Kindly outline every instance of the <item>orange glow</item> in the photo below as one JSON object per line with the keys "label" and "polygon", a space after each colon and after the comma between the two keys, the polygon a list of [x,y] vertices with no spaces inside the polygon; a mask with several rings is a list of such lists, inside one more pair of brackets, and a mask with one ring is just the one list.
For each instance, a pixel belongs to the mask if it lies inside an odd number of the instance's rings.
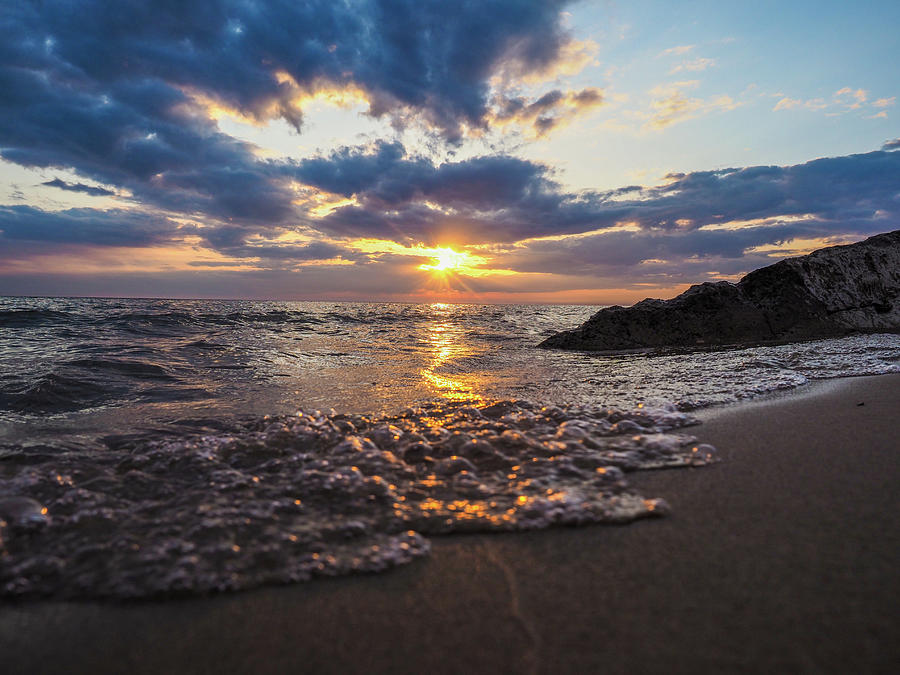
{"label": "orange glow", "polygon": [[301,86],[287,71],[279,70],[274,75],[279,84],[286,85],[291,89],[293,95],[290,102],[299,109],[312,102],[321,102],[338,107],[349,107],[362,104],[369,105],[368,95],[362,88],[352,83],[336,84],[323,80],[318,81],[309,86]]}
{"label": "orange glow", "polygon": [[420,370],[420,376],[434,388],[439,396],[449,401],[462,401],[483,402],[483,397],[475,391],[476,382],[472,376],[456,375],[452,376],[437,371],[445,364],[453,359],[474,355],[475,351],[465,344],[463,331],[455,326],[449,321],[442,321],[440,317],[448,315],[453,311],[450,305],[438,303],[431,306],[439,313],[438,318],[431,324],[428,336],[432,359],[428,366]]}
{"label": "orange glow", "polygon": [[[529,303],[607,305],[630,305],[648,297],[664,299],[672,298],[686,290],[691,284],[681,284],[670,286],[648,284],[634,288],[581,288],[545,291],[526,288],[517,288],[512,285],[497,291],[485,291],[477,293],[464,289],[455,290],[444,288],[435,289],[429,288],[400,296],[404,301],[417,302],[433,302],[439,299],[459,303]],[[545,274],[519,274],[523,280],[532,279],[553,281],[553,275]],[[450,273],[434,276],[449,277]]]}
{"label": "orange glow", "polygon": [[273,99],[252,109],[242,110],[205,92],[191,87],[184,86],[180,89],[189,99],[192,105],[208,118],[217,121],[228,119],[247,126],[264,127],[270,120],[281,116],[286,109],[301,111],[311,103],[321,103],[341,108],[370,104],[365,90],[353,84],[334,84],[324,80],[318,81],[308,86],[301,86],[289,73],[277,70],[273,75],[277,82],[288,90],[288,95]]}
{"label": "orange glow", "polygon": [[833,237],[811,238],[796,238],[782,244],[766,244],[748,248],[744,254],[763,253],[773,258],[779,258],[806,255],[816,250],[830,246],[848,244],[865,238],[860,236],[847,235]]}
{"label": "orange glow", "polygon": [[479,277],[493,274],[504,273],[504,271],[482,269],[481,266],[488,262],[486,258],[463,251],[459,252],[449,247],[423,248],[409,250],[414,254],[427,256],[432,259],[432,264],[419,264],[418,269],[443,275],[456,274],[472,277]]}
{"label": "orange glow", "polygon": [[432,270],[441,272],[449,270],[458,270],[464,267],[471,256],[465,253],[459,253],[448,247],[436,248],[432,250],[434,264],[428,265],[424,264],[419,266],[419,269],[426,270]]}
{"label": "orange glow", "polygon": [[217,269],[238,271],[253,268],[246,260],[232,259],[213,250],[191,245],[191,238],[186,237],[184,242],[167,245],[140,247],[109,247],[76,245],[17,259],[8,259],[0,262],[0,273],[47,274],[50,270],[54,273],[88,275],[114,272],[127,274],[132,273],[162,272],[167,273],[178,270],[195,270],[204,263],[209,263]]}

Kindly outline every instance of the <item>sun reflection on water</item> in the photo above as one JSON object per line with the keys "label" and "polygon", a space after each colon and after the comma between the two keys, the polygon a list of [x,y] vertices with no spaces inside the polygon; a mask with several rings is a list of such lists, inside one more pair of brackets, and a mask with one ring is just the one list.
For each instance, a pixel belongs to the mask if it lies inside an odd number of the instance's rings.
{"label": "sun reflection on water", "polygon": [[454,360],[476,355],[476,350],[466,341],[465,330],[458,323],[453,321],[453,315],[460,307],[442,303],[431,304],[432,316],[425,328],[425,335],[431,359],[427,366],[419,370],[421,377],[434,389],[437,396],[449,401],[470,401],[474,403],[484,402],[484,397],[475,390],[478,383],[477,377],[471,374],[450,374],[440,371],[445,365]]}

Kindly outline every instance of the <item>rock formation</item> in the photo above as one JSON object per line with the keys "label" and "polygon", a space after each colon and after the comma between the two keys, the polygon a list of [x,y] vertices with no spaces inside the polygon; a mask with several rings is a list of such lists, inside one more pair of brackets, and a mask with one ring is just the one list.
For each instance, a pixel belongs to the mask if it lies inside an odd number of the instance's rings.
{"label": "rock formation", "polygon": [[541,343],[540,347],[591,351],[640,349],[663,347],[699,347],[745,343],[787,342],[846,335],[853,333],[900,332],[900,230],[871,237],[858,243],[821,249],[808,255],[785,260],[749,273],[737,283],[722,282],[697,284],[672,300],[646,299],[628,308],[616,306],[601,309],[579,328],[555,334]]}

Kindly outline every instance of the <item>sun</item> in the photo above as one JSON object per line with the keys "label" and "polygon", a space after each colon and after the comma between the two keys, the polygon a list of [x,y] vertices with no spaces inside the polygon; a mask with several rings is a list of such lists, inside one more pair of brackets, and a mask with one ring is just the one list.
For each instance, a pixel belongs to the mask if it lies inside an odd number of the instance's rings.
{"label": "sun", "polygon": [[486,266],[490,262],[486,257],[466,251],[460,252],[446,246],[431,248],[421,246],[413,250],[419,256],[430,258],[432,262],[418,265],[418,269],[429,273],[441,282],[445,282],[452,278],[458,280],[464,277],[482,277],[490,275],[497,275],[516,274],[512,271],[492,269]]}
{"label": "sun", "polygon": [[470,256],[465,253],[459,253],[448,247],[430,249],[429,253],[433,260],[433,264],[426,264],[420,265],[420,269],[442,272],[455,271],[467,266]]}

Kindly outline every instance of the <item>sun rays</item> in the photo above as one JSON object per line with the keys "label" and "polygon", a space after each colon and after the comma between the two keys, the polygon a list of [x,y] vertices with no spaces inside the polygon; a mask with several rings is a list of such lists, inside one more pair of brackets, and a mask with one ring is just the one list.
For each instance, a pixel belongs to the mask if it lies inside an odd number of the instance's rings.
{"label": "sun rays", "polygon": [[470,262],[475,262],[482,259],[464,252],[458,252],[449,247],[433,248],[429,251],[429,255],[432,256],[433,264],[423,264],[419,266],[420,270],[439,272],[458,271],[470,268]]}

